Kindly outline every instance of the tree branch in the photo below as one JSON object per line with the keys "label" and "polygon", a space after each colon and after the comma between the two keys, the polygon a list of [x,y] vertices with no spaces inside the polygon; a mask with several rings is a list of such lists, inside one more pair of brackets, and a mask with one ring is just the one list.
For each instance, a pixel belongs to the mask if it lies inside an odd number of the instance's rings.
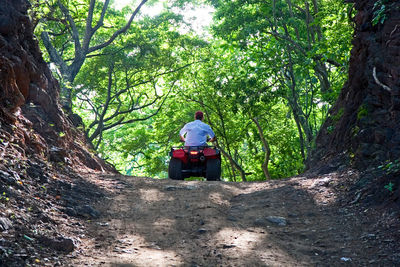
{"label": "tree branch", "polygon": [[99,45],[92,47],[88,49],[88,53],[101,49],[107,46],[113,42],[120,34],[124,33],[128,30],[131,25],[134,18],[140,10],[141,8],[148,0],[142,0],[135,10],[134,11],[125,26],[115,32],[114,33],[107,41]]}
{"label": "tree branch", "polygon": [[41,33],[41,37],[44,45],[49,54],[50,58],[51,61],[57,64],[60,68],[62,73],[67,73],[68,67],[63,60],[55,48],[52,44],[49,37],[48,32],[44,31]]}
{"label": "tree branch", "polygon": [[68,9],[62,4],[60,0],[58,0],[58,4],[61,10],[66,17],[71,27],[72,33],[72,37],[74,41],[75,45],[75,55],[77,55],[78,50],[80,53],[81,49],[81,45],[79,37],[79,32],[76,26],[75,22],[69,13]]}

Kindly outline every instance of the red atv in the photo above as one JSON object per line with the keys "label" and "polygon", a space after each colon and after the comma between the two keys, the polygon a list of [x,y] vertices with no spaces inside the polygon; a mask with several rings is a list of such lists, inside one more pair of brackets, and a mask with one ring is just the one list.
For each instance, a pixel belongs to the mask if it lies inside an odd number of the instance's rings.
{"label": "red atv", "polygon": [[176,180],[182,180],[189,177],[205,177],[209,181],[219,181],[221,174],[221,158],[220,151],[214,146],[183,146],[181,147],[172,147],[170,153],[171,159],[169,165],[168,174],[168,178]]}

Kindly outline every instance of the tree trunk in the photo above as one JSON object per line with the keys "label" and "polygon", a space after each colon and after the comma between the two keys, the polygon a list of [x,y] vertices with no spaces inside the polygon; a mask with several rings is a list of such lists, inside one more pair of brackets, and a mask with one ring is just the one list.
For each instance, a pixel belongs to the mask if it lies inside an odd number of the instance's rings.
{"label": "tree trunk", "polygon": [[260,138],[262,142],[264,150],[265,150],[264,162],[262,164],[262,168],[265,176],[267,180],[271,179],[268,168],[270,157],[271,152],[268,141],[267,140],[265,137],[263,130],[257,118],[256,117],[251,120],[256,124]]}
{"label": "tree trunk", "polygon": [[[305,136],[305,141],[306,150],[308,151],[310,147],[312,141],[314,137],[312,130],[309,124],[308,117],[303,111],[298,102],[298,96],[296,80],[294,73],[291,52],[289,45],[287,47],[289,59],[289,63],[287,71],[287,78],[289,82],[289,91],[287,99],[292,110],[293,115],[297,125],[302,127],[300,128],[298,127],[299,132],[299,136],[303,136],[302,131],[303,129]],[[304,157],[304,151],[302,151],[303,155]],[[303,143],[305,142],[300,142]]]}
{"label": "tree trunk", "polygon": [[[329,162],[333,162],[332,166],[349,165],[362,169],[370,168],[381,164],[387,161],[393,161],[400,158],[400,129],[399,125],[400,117],[400,28],[399,24],[400,18],[400,2],[393,0],[386,1],[385,6],[374,0],[347,0],[353,2],[358,12],[354,19],[356,23],[349,68],[349,78],[333,108],[329,111],[329,116],[322,127],[316,139],[316,147],[309,158],[307,165],[309,169]],[[377,21],[372,20],[377,16],[376,11],[382,9],[385,14]],[[340,117],[332,117],[341,113]]]}
{"label": "tree trunk", "polygon": [[242,181],[246,182],[247,181],[246,176],[246,174],[242,167],[234,160],[232,156],[228,153],[218,144],[217,143],[217,147],[222,153],[229,161],[230,163],[234,168],[234,169],[238,170],[241,177]]}

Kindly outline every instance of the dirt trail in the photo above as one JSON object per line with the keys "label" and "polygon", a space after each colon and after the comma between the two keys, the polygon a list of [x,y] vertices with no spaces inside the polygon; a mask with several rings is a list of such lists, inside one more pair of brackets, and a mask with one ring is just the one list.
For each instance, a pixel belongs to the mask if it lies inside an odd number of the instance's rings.
{"label": "dirt trail", "polygon": [[376,265],[395,266],[389,255],[384,253],[387,248],[377,247],[375,243],[380,237],[368,220],[371,216],[356,214],[350,209],[339,208],[335,203],[336,194],[332,189],[340,180],[339,175],[328,176],[309,179],[301,177],[284,180],[259,183],[240,183],[160,180],[119,176],[101,176],[102,187],[112,191],[109,197],[101,201],[96,208],[102,212],[102,216],[97,220],[88,222],[89,235],[82,238],[78,248],[81,254],[70,263],[75,266],[271,266],[326,266],[349,265],[355,266]]}

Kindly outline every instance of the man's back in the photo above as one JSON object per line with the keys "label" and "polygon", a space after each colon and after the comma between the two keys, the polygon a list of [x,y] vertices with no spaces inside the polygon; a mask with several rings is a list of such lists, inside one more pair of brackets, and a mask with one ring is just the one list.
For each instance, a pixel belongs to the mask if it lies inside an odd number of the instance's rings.
{"label": "man's back", "polygon": [[207,145],[207,136],[210,136],[212,139],[215,135],[210,126],[200,120],[196,120],[189,123],[188,123],[181,129],[180,134],[182,136],[186,135],[185,142],[185,146],[203,146]]}

